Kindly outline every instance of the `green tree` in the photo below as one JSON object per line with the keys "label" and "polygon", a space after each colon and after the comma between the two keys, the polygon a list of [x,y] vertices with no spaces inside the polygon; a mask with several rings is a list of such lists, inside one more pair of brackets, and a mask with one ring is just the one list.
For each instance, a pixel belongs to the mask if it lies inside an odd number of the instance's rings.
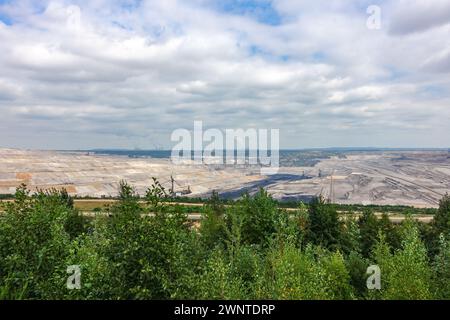
{"label": "green tree", "polygon": [[202,241],[208,248],[212,248],[217,245],[222,243],[225,237],[225,207],[221,202],[219,196],[214,190],[211,197],[203,208],[202,217],[200,228],[200,233]]}
{"label": "green tree", "polygon": [[446,236],[450,234],[450,197],[447,193],[440,201],[438,210],[434,217],[432,224],[436,234],[439,236],[440,234],[444,234],[444,236]]}
{"label": "green tree", "polygon": [[358,252],[353,251],[346,257],[345,262],[346,266],[349,273],[350,279],[350,284],[354,290],[356,298],[364,299],[367,295],[367,289],[366,282],[368,275],[366,274],[368,266],[371,265],[368,259],[362,256],[362,254]]}
{"label": "green tree", "polygon": [[214,300],[219,299],[223,300],[232,299],[246,299],[247,297],[243,281],[239,277],[233,276],[231,262],[227,259],[227,255],[219,249],[215,249],[211,253],[206,262],[206,265],[203,272],[197,277],[199,285],[198,291],[197,291],[195,296],[201,299],[212,299]]}
{"label": "green tree", "polygon": [[152,177],[152,183],[151,187],[147,190],[146,195],[146,199],[149,206],[151,212],[158,213],[166,207],[162,204],[162,200],[166,198],[168,196],[165,189],[158,180],[154,177]]}
{"label": "green tree", "polygon": [[435,214],[428,233],[425,233],[425,236],[428,241],[428,245],[431,256],[435,256],[439,252],[440,240],[442,234],[446,238],[450,238],[450,197],[447,193],[440,201],[438,210]]}
{"label": "green tree", "polygon": [[[114,269],[113,273],[121,284],[114,297],[125,299],[153,299],[186,298],[192,294],[193,280],[199,264],[196,260],[200,255],[197,243],[197,236],[189,227],[186,214],[180,212],[175,208],[167,208],[158,212],[154,215],[154,210],[160,206],[161,199],[157,198],[162,193],[155,193],[150,208],[151,212],[144,212],[138,201],[138,198],[130,186],[123,182],[120,192],[120,200],[112,209],[113,216],[108,220],[107,236],[108,246],[105,252]],[[155,183],[156,189],[159,184]]]}
{"label": "green tree", "polygon": [[264,246],[267,246],[276,231],[276,225],[278,210],[277,204],[269,194],[265,190],[261,188],[258,193],[257,193],[252,197],[247,194],[234,206],[233,205],[232,210],[236,210],[237,214],[242,217],[242,238],[245,244],[256,244]]}
{"label": "green tree", "polygon": [[448,240],[441,234],[439,243],[440,241],[439,253],[436,258],[433,264],[433,282],[434,290],[436,298],[450,300],[450,240]]}
{"label": "green tree", "polygon": [[297,248],[292,244],[286,243],[283,247],[273,248],[267,254],[266,289],[267,295],[263,298],[274,299],[353,299],[353,290],[350,285],[350,276],[347,270],[344,262],[344,258],[339,252],[331,253],[318,247],[307,245],[304,251]]}
{"label": "green tree", "polygon": [[320,197],[315,199],[310,203],[309,212],[309,235],[308,240],[317,245],[319,245],[332,250],[339,249],[340,233],[342,229],[342,224],[339,219],[338,214],[334,206],[325,202],[324,198]]}
{"label": "green tree", "polygon": [[364,257],[368,258],[373,249],[374,245],[377,243],[379,228],[378,220],[371,210],[365,210],[360,218],[358,222],[360,230],[361,240],[361,252]]}
{"label": "green tree", "polygon": [[60,192],[55,190],[45,191],[40,191],[32,195],[24,185],[18,187],[15,196],[17,201],[9,203],[5,206],[5,212],[0,219],[0,298],[15,299],[40,299],[51,298],[52,286],[48,280],[57,270],[68,267],[64,263],[70,244],[70,236],[65,228],[70,217],[74,214],[73,210],[62,197]]}
{"label": "green tree", "polygon": [[375,260],[381,271],[382,287],[380,294],[382,299],[429,299],[433,297],[430,290],[431,276],[431,272],[425,246],[421,241],[417,227],[412,219],[408,219],[402,227],[401,234],[402,243],[401,248],[392,253],[383,236],[381,236],[379,243],[375,246],[374,253]]}
{"label": "green tree", "polygon": [[386,237],[386,239],[393,250],[396,250],[401,248],[401,236],[398,231],[396,225],[395,226],[389,218],[389,217],[387,213],[383,213],[380,218],[378,222],[379,224],[379,228],[378,230],[383,233]]}
{"label": "green tree", "polygon": [[350,254],[352,252],[361,252],[361,233],[357,220],[350,215],[341,226],[341,230],[339,240],[339,247],[342,252],[346,255]]}

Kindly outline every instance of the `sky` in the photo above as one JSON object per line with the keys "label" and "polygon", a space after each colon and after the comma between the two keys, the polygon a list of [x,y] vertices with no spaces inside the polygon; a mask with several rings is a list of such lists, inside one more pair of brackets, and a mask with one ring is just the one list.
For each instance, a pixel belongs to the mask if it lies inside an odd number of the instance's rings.
{"label": "sky", "polygon": [[[202,121],[205,129],[259,128],[280,130],[280,146],[284,148],[341,147],[450,147],[450,1],[446,0],[344,0],[233,0],[229,1],[183,0],[126,0],[60,1],[0,0],[0,147],[44,149],[135,148],[147,149],[162,148],[169,149],[176,143],[170,141],[171,131],[181,128],[192,130],[195,119]],[[367,23],[374,13],[367,8],[374,5],[380,8],[379,28]]]}

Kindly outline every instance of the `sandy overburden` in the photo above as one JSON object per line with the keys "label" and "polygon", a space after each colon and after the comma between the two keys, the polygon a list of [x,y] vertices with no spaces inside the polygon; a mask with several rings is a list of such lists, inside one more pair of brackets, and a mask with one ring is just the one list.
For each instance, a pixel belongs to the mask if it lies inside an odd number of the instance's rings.
{"label": "sandy overburden", "polygon": [[26,183],[31,189],[42,188],[65,188],[73,195],[102,197],[116,195],[120,180],[126,180],[135,187],[139,193],[143,194],[152,181],[151,177],[156,177],[169,189],[171,185],[170,176],[175,178],[175,191],[192,190],[191,196],[206,196],[213,190],[218,190],[223,196],[237,197],[245,190],[252,192],[264,186],[276,199],[307,200],[320,194],[338,203],[388,204],[410,205],[422,207],[436,207],[440,198],[450,190],[450,158],[447,152],[439,151],[354,152],[321,161],[313,167],[292,167],[280,168],[279,174],[271,176],[261,176],[258,169],[219,168],[210,166],[173,165],[169,159],[133,158],[114,156],[93,155],[86,153],[17,150],[13,149],[0,149],[0,194],[13,193],[20,183]]}

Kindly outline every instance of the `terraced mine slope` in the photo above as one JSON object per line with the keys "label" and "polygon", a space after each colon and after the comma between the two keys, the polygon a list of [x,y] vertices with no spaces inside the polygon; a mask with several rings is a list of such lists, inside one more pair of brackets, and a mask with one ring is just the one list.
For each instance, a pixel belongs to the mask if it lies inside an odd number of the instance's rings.
{"label": "terraced mine slope", "polygon": [[124,156],[103,155],[75,152],[30,151],[10,149],[0,149],[0,194],[13,193],[18,184],[25,183],[32,189],[41,188],[65,188],[72,194],[97,197],[106,196],[116,196],[119,180],[126,180],[142,194],[151,183],[151,178],[156,177],[169,189],[171,185],[170,177],[173,175],[175,191],[180,192],[191,190],[190,196],[208,196],[212,190],[217,190],[225,197],[237,197],[244,191],[254,192],[260,187],[267,188],[275,198],[285,200],[308,200],[320,194],[334,202],[348,204],[406,205],[421,207],[436,207],[439,200],[446,192],[450,192],[450,156],[448,152],[440,151],[411,151],[347,152],[317,161],[309,167],[282,167],[276,175],[262,177],[257,169],[227,168],[186,165],[173,165],[169,159],[131,158]]}

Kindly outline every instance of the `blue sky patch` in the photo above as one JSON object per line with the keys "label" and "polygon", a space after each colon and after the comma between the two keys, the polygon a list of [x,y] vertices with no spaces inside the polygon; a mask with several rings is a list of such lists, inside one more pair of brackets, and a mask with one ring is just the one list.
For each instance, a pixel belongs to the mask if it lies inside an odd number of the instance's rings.
{"label": "blue sky patch", "polygon": [[277,25],[281,24],[281,17],[276,10],[272,7],[272,1],[268,0],[232,0],[226,1],[222,0],[214,1],[214,8],[220,11],[236,15],[240,15],[247,16],[251,17],[262,23],[272,25]]}
{"label": "blue sky patch", "polygon": [[9,16],[5,15],[0,12],[0,21],[6,25],[12,25],[13,23],[12,19]]}
{"label": "blue sky patch", "polygon": [[142,0],[127,0],[129,1],[125,1],[121,4],[121,8],[124,9],[128,11],[132,11],[139,8],[142,2]]}
{"label": "blue sky patch", "polygon": [[313,53],[312,58],[314,62],[324,62],[326,59],[326,54],[323,52],[318,51],[318,52]]}
{"label": "blue sky patch", "polygon": [[439,85],[426,85],[421,91],[422,95],[426,97],[427,98],[435,98],[433,99],[441,98],[446,98],[444,97],[448,96],[448,91],[446,88]]}
{"label": "blue sky patch", "polygon": [[277,61],[286,62],[290,61],[291,57],[290,56],[286,54],[282,55],[276,55],[260,47],[255,45],[251,45],[249,48],[250,54],[252,56],[258,56],[270,61]]}
{"label": "blue sky patch", "polygon": [[6,25],[12,25],[13,23],[12,19],[7,15],[2,12],[2,10],[1,6],[6,4],[10,3],[10,0],[0,0],[0,21]]}

